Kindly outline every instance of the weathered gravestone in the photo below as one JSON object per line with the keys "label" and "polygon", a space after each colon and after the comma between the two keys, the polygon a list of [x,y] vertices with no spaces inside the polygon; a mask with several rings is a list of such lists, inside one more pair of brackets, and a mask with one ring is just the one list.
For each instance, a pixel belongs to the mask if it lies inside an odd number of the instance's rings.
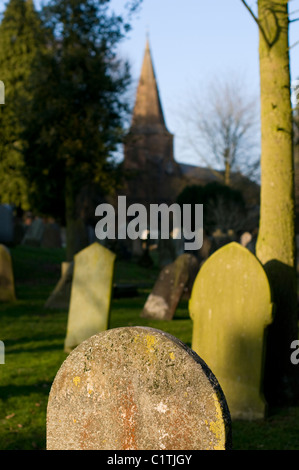
{"label": "weathered gravestone", "polygon": [[194,283],[189,306],[190,315],[193,321],[192,349],[207,362],[217,377],[225,394],[232,417],[238,419],[257,419],[264,418],[266,410],[266,403],[262,394],[265,338],[265,329],[272,321],[272,308],[270,287],[265,271],[256,257],[247,249],[234,242],[223,247],[213,254],[203,265]]}
{"label": "weathered gravestone", "polygon": [[124,327],[105,331],[93,336],[79,345],[67,358],[60,368],[55,378],[50,392],[47,410],[47,450],[154,450],[189,449],[223,450],[231,448],[231,419],[225,398],[216,378],[206,364],[188,347],[172,336],[156,329],[141,327]]}
{"label": "weathered gravestone", "polygon": [[69,352],[75,347],[83,341],[93,335],[108,328],[111,296],[112,294],[115,254],[96,242],[75,255],[74,260],[74,269],[71,293],[66,339],[65,340],[65,351]]}
{"label": "weathered gravestone", "polygon": [[3,245],[0,245],[0,302],[10,302],[16,300],[14,280],[13,269],[11,257],[9,250]]}
{"label": "weathered gravestone", "polygon": [[198,260],[192,254],[184,254],[178,257],[176,261],[165,267],[161,271],[152,291],[148,297],[141,313],[141,317],[161,320],[171,320],[173,317],[178,304],[183,294],[185,289],[189,289],[195,278],[199,268]]}

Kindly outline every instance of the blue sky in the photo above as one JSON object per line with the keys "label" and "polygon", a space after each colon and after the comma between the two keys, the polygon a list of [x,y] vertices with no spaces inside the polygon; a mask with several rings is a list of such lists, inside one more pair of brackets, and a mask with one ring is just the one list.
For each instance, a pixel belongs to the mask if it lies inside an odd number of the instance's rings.
{"label": "blue sky", "polygon": [[[179,161],[198,164],[197,157],[185,152],[184,142],[179,137],[180,131],[176,116],[180,111],[180,105],[192,89],[198,92],[213,79],[220,80],[232,73],[245,77],[244,93],[259,95],[258,27],[240,0],[143,0],[142,6],[132,23],[133,28],[120,50],[131,62],[133,76],[138,79],[142,62],[147,30],[149,35],[150,45],[166,122],[169,130],[175,134],[175,158]],[[291,66],[291,79],[299,78],[299,44],[290,50]],[[290,25],[290,45],[299,40],[299,22]],[[124,0],[111,0],[116,11],[122,11]],[[299,10],[299,0],[292,0],[290,4],[290,11]],[[249,4],[255,9],[256,1],[249,0]]]}
{"label": "blue sky", "polygon": [[[243,5],[240,0],[143,0],[139,13],[133,17],[132,30],[122,44],[119,51],[122,56],[130,61],[136,85],[140,73],[146,38],[148,31],[155,70],[167,127],[175,136],[175,159],[191,163],[199,163],[196,156],[186,155],[184,143],[180,138],[180,130],[177,117],[181,105],[192,89],[200,93],[212,79],[219,80],[232,74],[236,74],[245,77],[244,93],[259,94],[258,30],[257,26]],[[299,78],[299,44],[290,50],[291,66],[291,76],[293,80]],[[290,26],[290,45],[299,40],[299,21]],[[122,13],[127,0],[111,0],[111,5],[117,13]],[[299,10],[299,0],[291,0],[290,11]],[[249,5],[256,9],[256,0],[248,0]],[[0,0],[0,12],[6,2]],[[34,4],[39,5],[40,0],[36,0]]]}

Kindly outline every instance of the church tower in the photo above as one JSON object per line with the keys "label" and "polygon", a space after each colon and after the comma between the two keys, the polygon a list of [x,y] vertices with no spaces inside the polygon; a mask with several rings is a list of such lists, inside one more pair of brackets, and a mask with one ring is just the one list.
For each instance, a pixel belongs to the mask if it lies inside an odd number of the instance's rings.
{"label": "church tower", "polygon": [[181,175],[180,166],[175,162],[173,152],[173,136],[167,129],[165,122],[149,44],[147,39],[143,60],[130,129],[125,141],[123,166],[127,176],[127,195],[128,203],[139,202],[145,205],[152,203],[165,203],[170,204],[175,202]]}

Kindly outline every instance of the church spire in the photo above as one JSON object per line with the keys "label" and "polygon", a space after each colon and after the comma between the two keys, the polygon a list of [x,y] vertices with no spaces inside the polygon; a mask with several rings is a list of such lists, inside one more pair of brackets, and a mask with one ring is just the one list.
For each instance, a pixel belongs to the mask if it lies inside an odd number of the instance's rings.
{"label": "church spire", "polygon": [[137,90],[135,105],[133,113],[132,124],[131,129],[136,129],[151,132],[167,132],[160,99],[151,53],[148,36],[147,37],[141,73]]}

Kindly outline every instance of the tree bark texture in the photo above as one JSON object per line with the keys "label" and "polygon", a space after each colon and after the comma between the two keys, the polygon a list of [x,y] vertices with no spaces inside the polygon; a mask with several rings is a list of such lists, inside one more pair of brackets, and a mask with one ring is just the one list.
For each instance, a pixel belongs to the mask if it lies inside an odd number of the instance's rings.
{"label": "tree bark texture", "polygon": [[298,372],[290,360],[290,346],[292,341],[298,338],[297,296],[296,291],[295,214],[292,115],[290,92],[289,33],[288,0],[258,0],[258,19],[260,30],[259,50],[260,64],[261,108],[261,192],[260,223],[256,251],[257,256],[265,268],[272,286],[275,311],[274,323],[269,327],[266,356],[264,393],[269,404],[292,403],[298,396],[297,376]]}

